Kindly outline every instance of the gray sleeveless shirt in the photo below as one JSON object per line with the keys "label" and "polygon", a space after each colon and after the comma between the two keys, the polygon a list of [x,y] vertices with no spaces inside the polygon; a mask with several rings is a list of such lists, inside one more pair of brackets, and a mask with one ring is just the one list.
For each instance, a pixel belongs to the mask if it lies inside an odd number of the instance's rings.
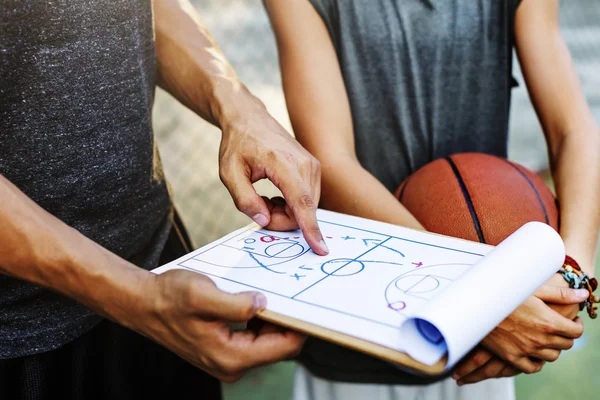
{"label": "gray sleeveless shirt", "polygon": [[[357,155],[362,165],[391,191],[395,190],[402,180],[420,167],[435,159],[459,152],[481,152],[506,157],[510,93],[514,81],[511,74],[512,60],[513,22],[518,0],[310,0],[327,27],[335,48],[350,101]],[[300,359],[315,374],[324,378],[341,381],[413,384],[426,383],[432,380],[407,375],[381,361],[317,340],[309,340]]]}
{"label": "gray sleeveless shirt", "polygon": [[[147,269],[156,267],[170,228],[169,218],[170,200],[154,145],[151,116],[156,70],[151,0],[91,0],[69,1],[5,0],[0,2],[0,173],[43,208],[101,245]],[[79,304],[52,291],[0,274],[0,359],[16,357],[52,350],[76,338],[99,322],[99,317]]]}

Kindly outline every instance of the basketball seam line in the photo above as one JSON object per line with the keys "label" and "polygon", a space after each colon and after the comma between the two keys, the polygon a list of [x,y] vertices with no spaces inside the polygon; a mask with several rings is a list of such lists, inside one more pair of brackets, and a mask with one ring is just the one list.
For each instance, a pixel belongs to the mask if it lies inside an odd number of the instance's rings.
{"label": "basketball seam line", "polygon": [[526,174],[522,171],[514,164],[508,160],[498,157],[499,158],[507,163],[519,172],[521,176],[523,176],[530,186],[534,192],[539,203],[541,207],[542,211],[544,215],[545,223],[549,225],[549,220],[547,212],[543,202],[540,195],[539,194],[533,183]]}
{"label": "basketball seam line", "polygon": [[450,156],[444,158],[449,164],[458,182],[464,198],[467,204],[476,231],[480,242],[482,243],[486,243],[481,226],[469,193],[467,189],[464,181],[456,165],[453,161]]}
{"label": "basketball seam line", "polygon": [[402,202],[402,200],[406,187],[407,187],[410,180],[410,175],[406,180],[406,181],[399,195],[398,200],[400,202]]}

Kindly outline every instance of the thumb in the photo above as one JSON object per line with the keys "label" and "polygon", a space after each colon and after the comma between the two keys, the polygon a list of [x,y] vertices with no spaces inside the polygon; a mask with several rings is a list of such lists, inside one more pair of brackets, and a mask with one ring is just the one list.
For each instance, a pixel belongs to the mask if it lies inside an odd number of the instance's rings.
{"label": "thumb", "polygon": [[243,292],[236,294],[230,294],[220,290],[215,287],[215,290],[210,293],[204,293],[204,299],[199,299],[199,307],[197,311],[202,317],[232,322],[245,322],[255,317],[258,312],[264,310],[267,303],[267,299],[263,294],[256,292]]}
{"label": "thumb", "polygon": [[263,198],[259,196],[251,182],[250,177],[244,172],[244,168],[240,166],[233,166],[230,168],[220,170],[220,176],[221,180],[229,192],[237,209],[248,216],[255,222],[262,227],[267,226],[270,222],[270,212]]}
{"label": "thumb", "polygon": [[547,303],[551,303],[568,305],[573,304],[578,304],[586,300],[590,293],[584,289],[577,289],[548,285],[543,285],[535,292],[535,296]]}

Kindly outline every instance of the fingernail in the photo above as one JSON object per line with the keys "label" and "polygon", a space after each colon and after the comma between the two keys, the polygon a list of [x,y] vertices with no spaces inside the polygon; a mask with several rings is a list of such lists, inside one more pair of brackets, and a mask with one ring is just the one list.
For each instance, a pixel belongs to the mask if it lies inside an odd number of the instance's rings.
{"label": "fingernail", "polygon": [[266,216],[260,213],[255,215],[252,218],[254,221],[255,222],[262,227],[267,225],[268,224],[268,220]]}
{"label": "fingernail", "polygon": [[461,381],[457,381],[457,385],[460,386],[464,385],[463,384],[463,382]]}
{"label": "fingernail", "polygon": [[587,290],[583,289],[577,289],[576,292],[576,298],[582,300],[584,300],[588,298],[589,297],[589,293]]}
{"label": "fingernail", "polygon": [[319,243],[319,244],[321,248],[325,253],[329,253],[329,250],[324,240],[321,240]]}
{"label": "fingernail", "polygon": [[267,304],[267,300],[265,296],[263,294],[259,293],[255,295],[253,304],[255,310],[261,310],[265,309]]}
{"label": "fingernail", "polygon": [[452,377],[454,380],[458,380],[460,377],[460,375],[458,373],[454,373],[453,375],[452,373]]}

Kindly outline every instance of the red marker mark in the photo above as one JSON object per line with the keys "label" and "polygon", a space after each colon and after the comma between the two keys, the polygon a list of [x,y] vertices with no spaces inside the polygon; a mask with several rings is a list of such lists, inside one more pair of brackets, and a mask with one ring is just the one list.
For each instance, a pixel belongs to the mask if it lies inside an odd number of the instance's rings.
{"label": "red marker mark", "polygon": [[331,239],[332,239],[334,238],[330,236],[326,236],[326,238]]}
{"label": "red marker mark", "polygon": [[302,237],[294,237],[294,239],[300,239]]}
{"label": "red marker mark", "polygon": [[263,236],[259,239],[263,242],[266,243],[270,243],[280,239],[273,236]]}
{"label": "red marker mark", "polygon": [[418,263],[413,262],[412,264],[416,266],[416,268],[418,268],[422,266],[423,264],[422,262],[418,262]]}

